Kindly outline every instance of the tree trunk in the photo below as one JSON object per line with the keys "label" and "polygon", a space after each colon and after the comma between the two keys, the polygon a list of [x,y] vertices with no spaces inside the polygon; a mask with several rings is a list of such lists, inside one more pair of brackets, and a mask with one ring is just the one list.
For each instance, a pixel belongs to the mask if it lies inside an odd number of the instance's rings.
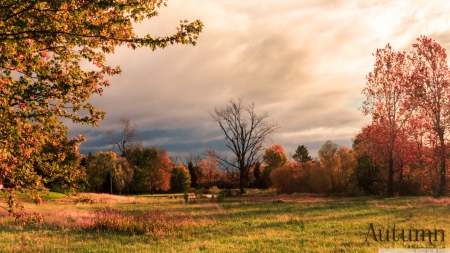
{"label": "tree trunk", "polygon": [[441,161],[440,178],[439,193],[438,191],[439,196],[443,196],[445,195],[446,187],[446,150],[444,138],[444,134],[443,133],[439,133],[439,137],[441,146]]}
{"label": "tree trunk", "polygon": [[112,174],[110,171],[110,193],[112,196],[113,191],[112,193]]}
{"label": "tree trunk", "polygon": [[393,197],[394,195],[394,163],[393,159],[392,154],[389,154],[389,158],[388,173],[388,195],[389,197]]}
{"label": "tree trunk", "polygon": [[240,189],[240,194],[242,195],[244,192],[244,177],[245,177],[243,169],[242,169],[240,173],[240,181],[239,185]]}

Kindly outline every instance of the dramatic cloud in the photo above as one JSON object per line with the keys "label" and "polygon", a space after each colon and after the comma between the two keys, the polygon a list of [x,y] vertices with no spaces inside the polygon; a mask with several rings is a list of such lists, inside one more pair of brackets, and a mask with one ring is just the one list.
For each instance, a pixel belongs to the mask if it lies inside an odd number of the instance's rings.
{"label": "dramatic cloud", "polygon": [[208,113],[216,107],[224,106],[229,100],[244,97],[244,103],[254,103],[258,112],[269,112],[270,120],[277,122],[281,127],[269,145],[276,143],[283,145],[287,153],[293,152],[298,145],[305,144],[314,157],[325,140],[331,140],[341,145],[351,146],[351,139],[363,125],[371,121],[358,110],[364,98],[361,93],[366,81],[365,77],[373,68],[375,51],[389,43],[397,50],[409,51],[416,38],[423,34],[433,38],[446,48],[450,48],[449,4],[440,1],[438,5],[423,1],[307,1],[281,0],[277,1],[197,0],[170,0],[168,8],[161,9],[159,17],[135,26],[141,35],[147,32],[160,36],[173,33],[180,19],[194,20],[199,18],[206,26],[195,47],[178,45],[152,52],[147,49],[132,50],[125,48],[120,48],[108,58],[110,65],[121,65],[124,74],[111,78],[112,86],[106,89],[103,96],[94,98],[92,103],[109,113],[97,128],[70,125],[71,134],[86,134],[88,141],[79,148],[84,153],[112,148],[107,144],[106,130],[118,128],[117,121],[122,116],[138,123],[146,146],[158,146],[176,154],[199,153],[206,147],[215,147],[219,150],[225,150],[221,132]]}

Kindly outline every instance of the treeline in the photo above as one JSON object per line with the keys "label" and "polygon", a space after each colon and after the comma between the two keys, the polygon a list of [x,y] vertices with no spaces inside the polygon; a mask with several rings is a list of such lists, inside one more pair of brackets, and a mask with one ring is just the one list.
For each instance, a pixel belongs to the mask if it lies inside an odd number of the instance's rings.
{"label": "treeline", "polygon": [[[344,195],[348,196],[365,195],[384,195],[389,196],[389,160],[386,154],[387,148],[383,142],[383,135],[378,135],[381,130],[372,125],[363,128],[354,138],[352,149],[344,146],[340,146],[330,141],[323,144],[318,153],[319,157],[313,160],[308,155],[306,147],[300,145],[293,157],[295,161],[289,162],[282,147],[278,144],[267,149],[264,156],[264,163],[257,169],[262,171],[261,176],[258,180],[263,188],[272,187],[277,189],[278,193],[290,194],[295,192],[300,193],[318,193],[330,195]],[[393,190],[394,195],[430,195],[439,193],[441,181],[439,154],[433,147],[426,146],[403,135],[402,146],[395,150]],[[260,174],[257,170],[255,174]]]}
{"label": "treeline", "polygon": [[[374,126],[367,126],[354,138],[352,148],[338,145],[330,141],[325,142],[319,150],[317,158],[312,159],[305,145],[298,146],[290,160],[281,145],[274,145],[266,149],[261,159],[252,165],[245,183],[247,188],[274,188],[279,193],[287,194],[296,193],[313,193],[350,196],[363,195],[388,195],[389,169],[383,152],[384,146],[377,137]],[[64,187],[71,177],[77,177],[76,185],[79,191],[120,194],[159,193],[178,193],[202,189],[209,189],[215,186],[221,189],[238,189],[240,176],[238,171],[224,171],[214,156],[207,156],[202,159],[199,155],[192,155],[182,158],[170,159],[165,150],[156,147],[144,148],[137,146],[132,149],[128,149],[120,155],[112,151],[95,153],[84,156],[75,151],[78,144],[68,142],[64,150],[47,149],[55,155],[57,150],[66,153],[65,162],[85,176],[63,174],[58,179],[45,184],[51,189],[64,191]],[[394,186],[394,192],[399,195],[433,194],[439,186],[439,163],[432,159],[434,153],[432,149],[422,147],[421,156],[404,156],[410,159],[397,159]],[[406,137],[401,154],[408,154],[408,150],[414,150],[418,147],[416,142],[408,141]]]}
{"label": "treeline", "polygon": [[170,159],[165,150],[154,147],[146,148],[136,147],[132,150],[128,150],[123,154],[119,156],[114,151],[104,152],[100,152],[83,157],[81,164],[85,166],[86,178],[85,191],[101,193],[126,194],[147,193],[157,193],[168,192],[177,193],[189,191],[192,188],[197,189],[206,188],[208,189],[214,186],[222,188],[235,188],[236,184],[233,179],[233,175],[219,170],[219,164],[211,157],[202,158],[193,155],[184,158],[182,162],[178,163]]}

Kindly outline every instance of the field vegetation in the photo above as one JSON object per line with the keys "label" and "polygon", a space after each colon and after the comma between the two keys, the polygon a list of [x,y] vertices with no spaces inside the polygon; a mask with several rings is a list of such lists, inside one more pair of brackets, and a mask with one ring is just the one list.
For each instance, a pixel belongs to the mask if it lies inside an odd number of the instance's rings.
{"label": "field vegetation", "polygon": [[446,220],[450,213],[450,198],[412,197],[382,198],[376,197],[336,198],[305,194],[281,195],[251,191],[246,196],[229,198],[220,204],[210,199],[203,199],[186,205],[182,197],[167,198],[162,196],[157,198],[116,196],[105,194],[90,194],[91,204],[85,203],[74,204],[72,199],[51,193],[45,200],[45,205],[38,205],[25,201],[27,212],[36,212],[44,215],[44,223],[37,225],[25,225],[13,222],[5,210],[1,210],[0,227],[0,247],[7,252],[376,252],[380,248],[446,247],[449,242],[434,242],[430,244],[427,240],[415,242],[393,241],[376,241],[370,236],[366,239],[371,222],[377,228],[387,229],[395,224],[397,229],[441,229],[448,234],[450,225]]}

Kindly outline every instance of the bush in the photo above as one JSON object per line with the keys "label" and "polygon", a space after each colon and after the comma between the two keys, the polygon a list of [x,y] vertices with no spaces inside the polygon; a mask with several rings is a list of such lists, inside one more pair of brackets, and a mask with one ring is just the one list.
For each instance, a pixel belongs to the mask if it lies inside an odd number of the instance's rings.
{"label": "bush", "polygon": [[234,197],[238,195],[239,191],[238,189],[224,189],[223,191],[225,192],[225,196],[228,197]]}
{"label": "bush", "polygon": [[330,171],[326,168],[321,166],[317,166],[311,173],[311,178],[309,183],[314,191],[314,192],[319,193],[324,193],[329,194],[332,189],[331,188],[331,183],[330,176],[331,178]]}
{"label": "bush", "polygon": [[196,197],[197,198],[201,198],[203,193],[204,192],[200,189],[195,191]]}
{"label": "bush", "polygon": [[223,203],[225,199],[226,195],[226,194],[225,190],[221,190],[218,195],[217,202],[219,203]]}
{"label": "bush", "polygon": [[215,195],[219,194],[220,191],[217,186],[214,186],[209,189],[209,193]]}
{"label": "bush", "polygon": [[187,206],[189,199],[189,195],[186,191],[184,194],[185,205],[186,204]]}
{"label": "bush", "polygon": [[289,194],[296,192],[301,192],[301,183],[302,171],[300,165],[299,167],[295,161],[286,165],[280,168],[273,170],[270,175],[271,180],[274,188],[276,188],[278,193]]}

